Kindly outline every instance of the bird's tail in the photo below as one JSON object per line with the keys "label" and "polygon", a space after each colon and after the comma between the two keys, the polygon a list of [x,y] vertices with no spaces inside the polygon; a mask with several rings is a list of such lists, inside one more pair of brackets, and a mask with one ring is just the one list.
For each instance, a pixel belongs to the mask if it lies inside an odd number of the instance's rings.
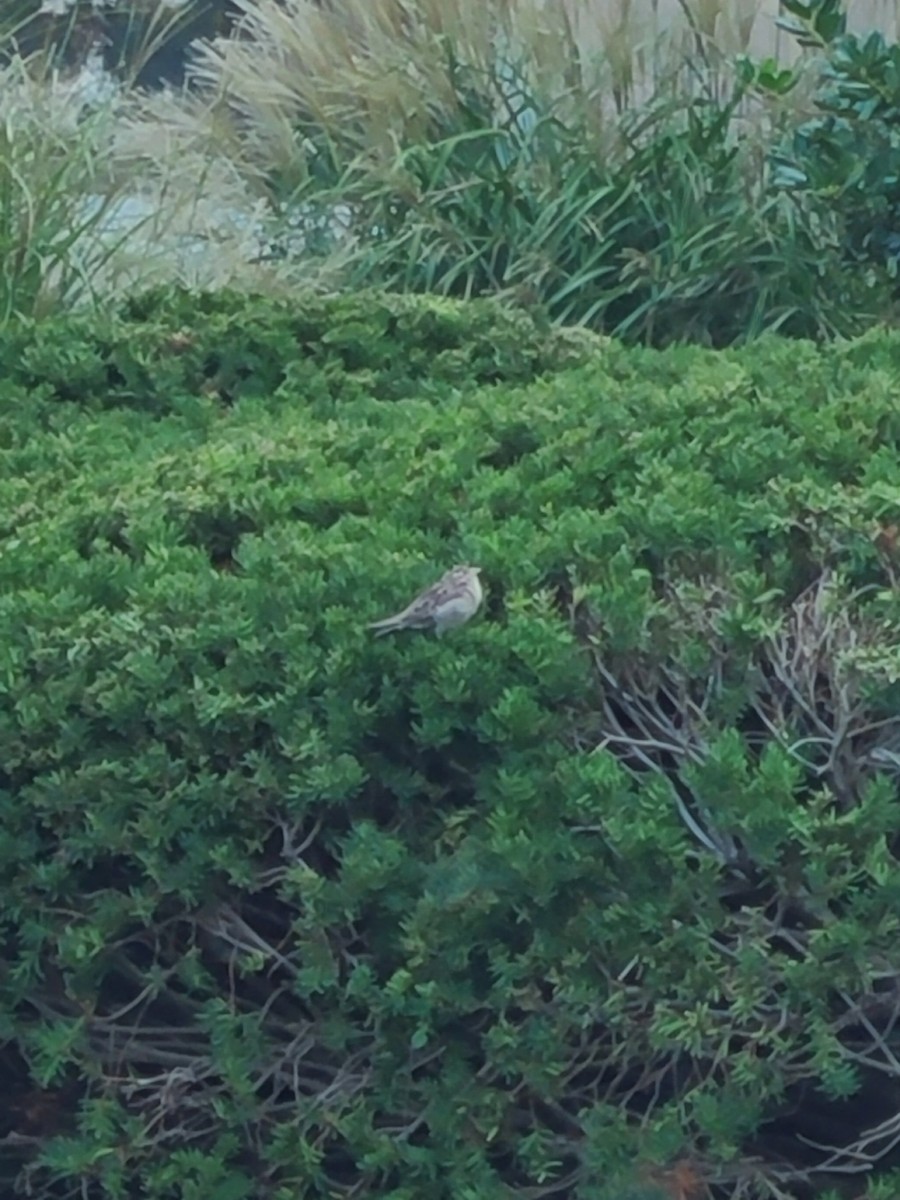
{"label": "bird's tail", "polygon": [[404,627],[402,620],[395,616],[369,624],[368,628],[374,631],[376,636],[380,637],[398,631]]}

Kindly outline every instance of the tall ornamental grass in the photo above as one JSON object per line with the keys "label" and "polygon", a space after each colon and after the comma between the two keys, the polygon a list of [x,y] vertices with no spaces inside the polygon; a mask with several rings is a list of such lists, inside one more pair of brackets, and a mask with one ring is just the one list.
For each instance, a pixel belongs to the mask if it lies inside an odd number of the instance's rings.
{"label": "tall ornamental grass", "polygon": [[[687,339],[720,346],[771,330],[820,338],[853,333],[892,313],[894,136],[891,131],[893,42],[854,42],[841,0],[786,1],[778,35],[793,55],[759,58],[759,31],[767,10],[754,0],[649,5],[527,0],[339,0],[323,5],[307,0],[237,0],[238,22],[231,35],[194,47],[190,88],[149,94],[132,88],[142,52],[132,46],[121,87],[100,98],[57,70],[49,53],[11,62],[0,76],[0,249],[4,253],[0,321],[106,299],[164,281],[294,295],[298,287],[339,290],[371,286],[460,297],[493,294],[548,319],[655,344]],[[865,91],[851,119],[821,123],[828,72]]]}
{"label": "tall ornamental grass", "polygon": [[[641,40],[633,22],[606,20],[599,44],[586,36],[589,8],[511,0],[476,3],[471,0],[346,0],[323,7],[306,0],[238,0],[242,15],[236,35],[198,47],[192,97],[156,99],[151,111],[171,134],[170,154],[205,155],[228,165],[262,205],[268,236],[264,255],[283,275],[352,288],[369,285],[463,297],[490,293],[537,308],[549,318],[656,343],[687,338],[719,346],[770,330],[817,337],[851,333],[884,315],[889,306],[889,286],[882,270],[847,271],[843,254],[844,218],[822,194],[776,186],[771,171],[772,152],[810,111],[814,72],[724,52],[710,33],[722,28],[702,6],[684,4],[685,21],[663,38]],[[728,27],[749,37],[749,21]],[[802,31],[818,14],[798,17]],[[138,153],[155,158],[145,141]]]}
{"label": "tall ornamental grass", "polygon": [[[216,189],[222,174],[207,158],[189,163],[189,171],[153,171],[131,150],[130,118],[142,100],[133,85],[145,61],[177,30],[182,14],[162,6],[141,29],[127,30],[126,49],[113,74],[103,73],[99,53],[89,53],[80,71],[75,69],[68,53],[79,36],[78,13],[61,14],[45,25],[46,44],[37,44],[35,17],[22,6],[3,9],[0,20],[0,328],[16,317],[39,318],[60,309],[100,305],[164,279],[215,286],[228,281],[233,262],[245,263],[257,245],[252,239],[252,205]],[[160,152],[169,144],[165,128],[145,124],[144,131]],[[230,207],[222,214],[223,196]]]}

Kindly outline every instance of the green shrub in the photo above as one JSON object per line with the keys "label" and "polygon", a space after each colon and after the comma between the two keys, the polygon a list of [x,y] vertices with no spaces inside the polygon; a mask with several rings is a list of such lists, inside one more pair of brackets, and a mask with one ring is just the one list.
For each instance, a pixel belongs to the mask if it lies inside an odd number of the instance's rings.
{"label": "green shrub", "polygon": [[454,388],[482,383],[527,382],[542,373],[583,361],[599,343],[597,337],[577,330],[537,329],[532,315],[483,301],[463,308],[435,298],[427,300],[362,291],[351,297],[305,297],[302,307],[275,300],[251,300],[238,294],[148,291],[127,302],[119,319],[87,313],[69,318],[66,337],[60,338],[58,323],[21,322],[0,341],[0,366],[10,382],[53,398],[93,406],[128,407],[169,414],[181,404],[196,405],[198,393],[231,405],[249,382],[257,392],[276,392],[299,374],[308,382],[317,381],[329,402],[360,391],[381,400],[453,392]]}
{"label": "green shrub", "polygon": [[804,43],[820,52],[821,64],[814,99],[818,115],[798,126],[775,159],[774,182],[792,195],[801,196],[839,215],[843,229],[842,247],[849,264],[858,270],[860,263],[889,268],[895,277],[900,256],[900,47],[875,30],[864,36],[847,32],[843,5],[836,0],[819,0],[812,5],[792,1],[783,7],[796,15],[785,22]]}
{"label": "green shrub", "polygon": [[[750,351],[636,350],[585,338],[575,345],[497,308],[361,296],[296,306],[156,294],[108,322],[68,319],[18,333],[0,345],[0,746],[0,921],[4,946],[0,1007],[8,1148],[4,1184],[39,1197],[492,1197],[783,1196],[820,1168],[872,1158],[876,1188],[890,1179],[890,1156],[865,1133],[894,1115],[882,1081],[892,1034],[898,924],[898,475],[900,337],[883,333],[828,349],[765,338]],[[482,565],[488,594],[482,615],[450,636],[373,639],[367,628],[456,560]]]}

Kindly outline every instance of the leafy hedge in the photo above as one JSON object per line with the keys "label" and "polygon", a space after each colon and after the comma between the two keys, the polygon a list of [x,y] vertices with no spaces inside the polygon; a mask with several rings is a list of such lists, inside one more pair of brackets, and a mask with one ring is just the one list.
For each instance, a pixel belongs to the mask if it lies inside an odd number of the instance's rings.
{"label": "leafy hedge", "polygon": [[[868,1161],[870,1200],[898,1193],[895,1150],[900,729],[898,336],[887,332],[828,348],[765,339],[748,351],[641,350],[548,332],[492,306],[372,296],[289,305],[178,295],[140,298],[113,323],[76,317],[8,334],[0,345],[0,876],[3,1183],[16,1194],[196,1200],[552,1196],[594,1200],[812,1195]],[[457,560],[481,564],[488,596],[479,619],[439,641],[421,635],[374,640],[365,629]]]}

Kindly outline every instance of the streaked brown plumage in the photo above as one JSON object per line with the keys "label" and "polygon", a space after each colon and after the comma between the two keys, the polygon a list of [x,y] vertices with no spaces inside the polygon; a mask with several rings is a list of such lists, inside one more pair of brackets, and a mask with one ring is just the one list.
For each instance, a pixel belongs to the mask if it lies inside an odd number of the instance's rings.
{"label": "streaked brown plumage", "polygon": [[447,630],[466,623],[478,610],[484,597],[479,578],[481,568],[464,565],[459,565],[450,569],[435,583],[416,596],[406,608],[392,616],[373,623],[369,626],[379,636],[405,629],[433,629],[439,638]]}

